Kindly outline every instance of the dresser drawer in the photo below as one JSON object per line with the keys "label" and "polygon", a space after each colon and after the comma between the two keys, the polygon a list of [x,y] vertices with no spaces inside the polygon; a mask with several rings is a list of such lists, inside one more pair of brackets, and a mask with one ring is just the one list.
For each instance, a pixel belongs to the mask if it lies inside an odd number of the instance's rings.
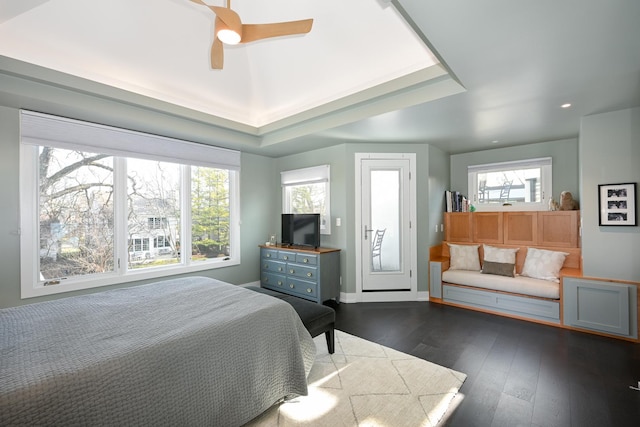
{"label": "dresser drawer", "polygon": [[286,263],[279,261],[267,259],[263,259],[262,262],[262,271],[267,271],[276,273],[284,273],[286,269]]}
{"label": "dresser drawer", "polygon": [[317,268],[315,267],[297,264],[288,263],[286,271],[288,275],[293,276],[304,279],[310,281],[317,282]]}
{"label": "dresser drawer", "polygon": [[295,262],[296,257],[296,253],[295,252],[283,251],[282,250],[278,252],[278,258],[281,260],[286,261]]}
{"label": "dresser drawer", "polygon": [[275,289],[284,288],[286,283],[286,279],[284,275],[268,273],[263,272],[261,276],[261,284],[266,287]]}
{"label": "dresser drawer", "polygon": [[268,249],[262,248],[261,251],[261,255],[263,259],[278,259],[278,255],[279,251],[275,249]]}
{"label": "dresser drawer", "polygon": [[315,297],[317,294],[317,284],[310,282],[289,277],[287,280],[287,286],[288,290],[305,297]]}
{"label": "dresser drawer", "polygon": [[316,255],[302,254],[296,254],[295,262],[298,263],[308,265],[317,265],[317,261],[318,257]]}

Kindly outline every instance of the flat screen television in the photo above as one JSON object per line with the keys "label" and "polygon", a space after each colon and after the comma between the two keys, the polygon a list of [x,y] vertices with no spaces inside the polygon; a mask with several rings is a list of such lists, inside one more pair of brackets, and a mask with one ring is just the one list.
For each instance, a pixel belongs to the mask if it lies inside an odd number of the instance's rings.
{"label": "flat screen television", "polygon": [[282,245],[287,246],[308,246],[316,248],[320,247],[320,214],[282,214]]}

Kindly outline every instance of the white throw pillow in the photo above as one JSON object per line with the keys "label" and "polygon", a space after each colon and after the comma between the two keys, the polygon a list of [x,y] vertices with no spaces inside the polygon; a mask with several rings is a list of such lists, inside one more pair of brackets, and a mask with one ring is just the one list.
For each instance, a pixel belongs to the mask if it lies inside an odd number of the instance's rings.
{"label": "white throw pillow", "polygon": [[527,276],[533,278],[542,279],[559,283],[559,274],[568,253],[532,248],[528,248],[522,272],[522,276]]}
{"label": "white throw pillow", "polygon": [[516,264],[516,254],[520,248],[499,248],[483,244],[484,256],[484,261],[503,263]]}
{"label": "white throw pillow", "polygon": [[450,244],[448,243],[450,255],[450,270],[465,270],[480,271],[479,253],[478,252],[479,245],[462,245]]}
{"label": "white throw pillow", "polygon": [[516,270],[515,266],[516,260],[516,254],[520,248],[499,248],[483,244],[484,257],[483,261],[482,270],[483,274],[494,274],[515,277]]}

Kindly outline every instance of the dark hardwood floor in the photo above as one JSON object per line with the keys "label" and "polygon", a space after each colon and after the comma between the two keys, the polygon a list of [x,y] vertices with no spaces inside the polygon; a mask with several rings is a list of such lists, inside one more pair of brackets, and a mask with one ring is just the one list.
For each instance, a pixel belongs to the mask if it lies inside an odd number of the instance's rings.
{"label": "dark hardwood floor", "polygon": [[467,374],[467,378],[441,425],[450,426],[571,426],[575,427],[640,426],[640,392],[630,389],[640,381],[640,344],[613,339],[426,302],[406,303],[382,303],[332,304],[337,314],[337,329]]}

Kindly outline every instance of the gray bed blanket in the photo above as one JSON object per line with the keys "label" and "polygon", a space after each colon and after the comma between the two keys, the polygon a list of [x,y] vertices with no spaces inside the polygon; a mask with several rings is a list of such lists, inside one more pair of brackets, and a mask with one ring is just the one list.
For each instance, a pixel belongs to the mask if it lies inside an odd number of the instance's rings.
{"label": "gray bed blanket", "polygon": [[236,426],[244,424],[281,399],[307,393],[306,377],[316,356],[314,343],[293,308],[284,301],[209,278],[190,277],[0,310],[0,425],[117,426]]}

